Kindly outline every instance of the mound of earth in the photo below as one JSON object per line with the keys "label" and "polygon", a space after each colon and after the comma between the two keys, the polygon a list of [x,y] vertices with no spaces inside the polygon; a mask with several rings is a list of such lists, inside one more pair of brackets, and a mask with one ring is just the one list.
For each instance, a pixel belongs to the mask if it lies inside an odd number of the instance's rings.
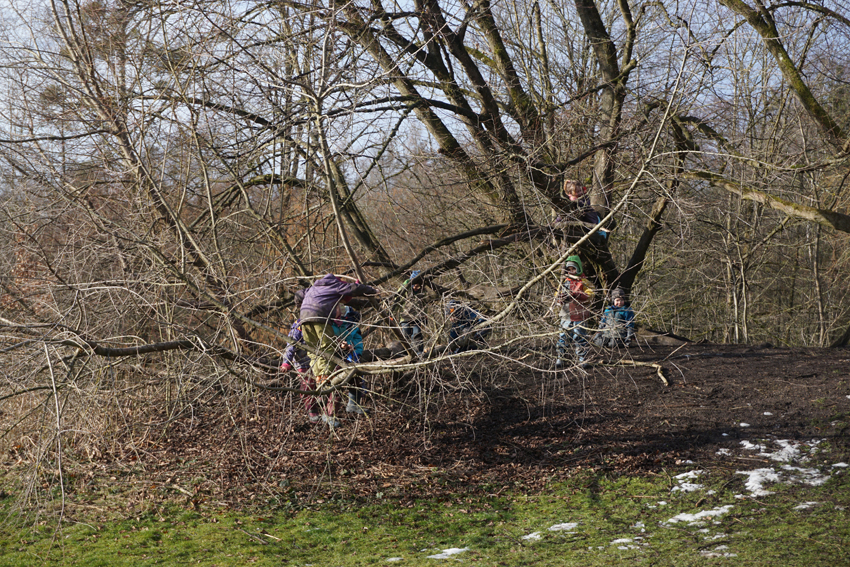
{"label": "mound of earth", "polygon": [[[369,418],[343,416],[343,425],[331,433],[326,426],[309,424],[302,410],[289,398],[262,391],[249,400],[196,407],[175,420],[160,439],[141,434],[126,441],[113,463],[126,465],[143,487],[173,488],[199,501],[239,501],[266,496],[313,497],[386,495],[410,498],[468,491],[492,493],[517,487],[533,491],[584,468],[631,474],[649,474],[693,463],[703,468],[736,468],[769,462],[770,456],[746,449],[768,442],[829,443],[834,456],[850,459],[847,429],[850,424],[850,349],[779,348],[687,343],[681,346],[647,346],[629,349],[622,361],[600,362],[588,370],[554,371],[550,349],[517,352],[507,359],[477,355],[424,373],[374,381]],[[661,364],[666,384],[650,364]]]}

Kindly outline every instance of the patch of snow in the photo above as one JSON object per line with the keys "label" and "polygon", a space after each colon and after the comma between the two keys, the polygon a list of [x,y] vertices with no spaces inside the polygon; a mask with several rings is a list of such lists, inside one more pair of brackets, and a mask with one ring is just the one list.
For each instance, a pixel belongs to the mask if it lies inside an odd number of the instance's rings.
{"label": "patch of snow", "polygon": [[676,486],[671,489],[672,492],[678,491],[687,492],[693,492],[704,488],[704,485],[700,484],[692,483],[685,483],[683,482]]}
{"label": "patch of snow", "polygon": [[[784,462],[789,462],[797,460],[804,463],[809,458],[802,454],[800,447],[805,443],[797,443],[787,440],[776,440],[776,443],[780,449],[773,453],[769,452],[766,446],[761,444],[754,444],[748,441],[741,441],[742,447],[747,450],[759,450],[758,456],[763,456],[775,461]],[[813,449],[822,441],[814,440],[807,444]]]}
{"label": "patch of snow", "polygon": [[847,468],[849,465],[847,463],[841,462],[839,463],[833,464],[832,467],[837,468]]}
{"label": "patch of snow", "polygon": [[578,525],[578,523],[563,523],[561,524],[556,524],[547,529],[550,531],[571,531],[575,529]]}
{"label": "patch of snow", "polygon": [[526,540],[538,540],[542,539],[542,536],[540,532],[534,532],[532,533],[522,537],[521,539]]}
{"label": "patch of snow", "polygon": [[694,523],[705,519],[722,515],[727,513],[732,509],[733,505],[725,505],[715,509],[702,511],[692,514],[683,513],[673,517],[665,522],[671,524],[681,522]]}
{"label": "patch of snow", "polygon": [[386,562],[396,562],[401,561],[404,559],[400,557],[392,557],[386,559]]}
{"label": "patch of snow", "polygon": [[748,475],[748,479],[745,483],[745,487],[755,496],[765,496],[773,493],[763,489],[764,484],[768,482],[778,482],[780,479],[779,474],[772,469],[764,468],[750,471],[736,471],[736,474]]}
{"label": "patch of snow", "polygon": [[428,558],[433,559],[447,559],[454,555],[462,553],[469,550],[469,548],[451,548],[442,551],[441,553],[434,555],[428,556]]}
{"label": "patch of snow", "polygon": [[[712,536],[706,536],[702,539],[709,541],[720,539],[727,537],[727,534],[723,533],[719,533]],[[710,530],[704,530],[707,532]]]}
{"label": "patch of snow", "polygon": [[731,454],[731,450],[726,448],[721,448],[715,453],[718,455],[730,456]]}
{"label": "patch of snow", "polygon": [[743,428],[750,427],[750,424],[743,422],[742,422],[738,425]]}
{"label": "patch of snow", "polygon": [[770,457],[770,459],[781,462],[788,462],[799,459],[804,460],[801,456],[799,448],[801,444],[792,442],[787,440],[778,440],[777,444],[781,447],[780,450],[772,454],[764,452],[759,455]]}
{"label": "patch of snow", "polygon": [[764,412],[763,415],[767,416],[771,416],[774,414],[771,412]]}
{"label": "patch of snow", "polygon": [[712,551],[701,551],[700,554],[705,557],[714,558],[722,557],[727,558],[736,557],[737,554],[726,552],[728,546],[722,545],[717,547]]}
{"label": "patch of snow", "polygon": [[818,470],[810,468],[805,469],[788,465],[782,465],[782,470],[792,473],[789,480],[793,482],[798,482],[810,485],[811,486],[819,486],[825,483],[830,477],[821,474]]}
{"label": "patch of snow", "polygon": [[804,510],[812,507],[819,504],[819,502],[805,502],[793,508],[796,510]]}
{"label": "patch of snow", "polygon": [[611,545],[631,543],[633,542],[633,540],[629,538],[622,538],[611,541]]}
{"label": "patch of snow", "polygon": [[762,445],[758,444],[754,444],[749,441],[745,440],[744,440],[740,442],[743,448],[749,450],[757,450],[764,451],[765,447]]}
{"label": "patch of snow", "polygon": [[723,433],[722,436],[725,436],[723,437],[730,435],[727,433]]}
{"label": "patch of snow", "polygon": [[702,470],[692,470],[675,476],[672,478],[679,480],[684,480],[688,479],[689,480],[694,479],[706,472]]}

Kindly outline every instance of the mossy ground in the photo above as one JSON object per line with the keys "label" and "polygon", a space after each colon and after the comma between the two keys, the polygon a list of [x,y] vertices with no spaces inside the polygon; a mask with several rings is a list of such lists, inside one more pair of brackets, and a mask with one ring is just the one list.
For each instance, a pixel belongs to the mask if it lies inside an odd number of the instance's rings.
{"label": "mossy ground", "polygon": [[[179,502],[161,502],[132,509],[102,508],[97,503],[81,506],[68,502],[60,524],[56,512],[37,517],[24,513],[10,513],[14,500],[10,493],[4,500],[4,522],[0,532],[0,566],[65,565],[85,566],[156,565],[281,565],[348,566],[385,564],[426,565],[447,561],[492,565],[587,566],[620,564],[675,565],[833,566],[845,564],[850,538],[850,483],[846,470],[838,470],[821,486],[771,485],[772,494],[756,498],[746,495],[743,477],[730,471],[708,471],[699,478],[703,487],[692,492],[673,490],[677,481],[666,474],[636,477],[587,472],[535,494],[448,497],[424,500],[340,500],[315,503],[296,512],[272,506],[247,510],[207,507],[187,511]],[[697,521],[675,520],[681,513],[703,517]]]}

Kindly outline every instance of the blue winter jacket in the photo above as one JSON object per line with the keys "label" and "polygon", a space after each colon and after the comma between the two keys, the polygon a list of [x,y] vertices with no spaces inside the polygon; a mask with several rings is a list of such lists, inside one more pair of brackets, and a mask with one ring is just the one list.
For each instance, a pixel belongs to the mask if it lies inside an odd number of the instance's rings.
{"label": "blue winter jacket", "polygon": [[609,305],[604,311],[603,317],[600,322],[600,326],[603,336],[607,338],[614,338],[626,340],[631,340],[634,334],[634,312],[630,306],[617,307],[613,305]]}
{"label": "blue winter jacket", "polygon": [[358,362],[364,350],[363,338],[359,327],[360,317],[360,313],[350,307],[346,307],[343,315],[341,319],[333,319],[332,324],[333,332],[338,341],[345,341],[353,347],[352,351],[346,355],[345,359],[349,362]]}

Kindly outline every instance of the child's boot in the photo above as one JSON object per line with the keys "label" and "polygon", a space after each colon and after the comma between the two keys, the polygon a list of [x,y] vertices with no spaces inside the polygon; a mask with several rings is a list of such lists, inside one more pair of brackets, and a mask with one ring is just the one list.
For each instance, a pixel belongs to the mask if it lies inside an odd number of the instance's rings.
{"label": "child's boot", "polygon": [[348,392],[348,401],[346,407],[346,412],[361,415],[366,415],[365,411],[360,404],[359,396],[354,392]]}

